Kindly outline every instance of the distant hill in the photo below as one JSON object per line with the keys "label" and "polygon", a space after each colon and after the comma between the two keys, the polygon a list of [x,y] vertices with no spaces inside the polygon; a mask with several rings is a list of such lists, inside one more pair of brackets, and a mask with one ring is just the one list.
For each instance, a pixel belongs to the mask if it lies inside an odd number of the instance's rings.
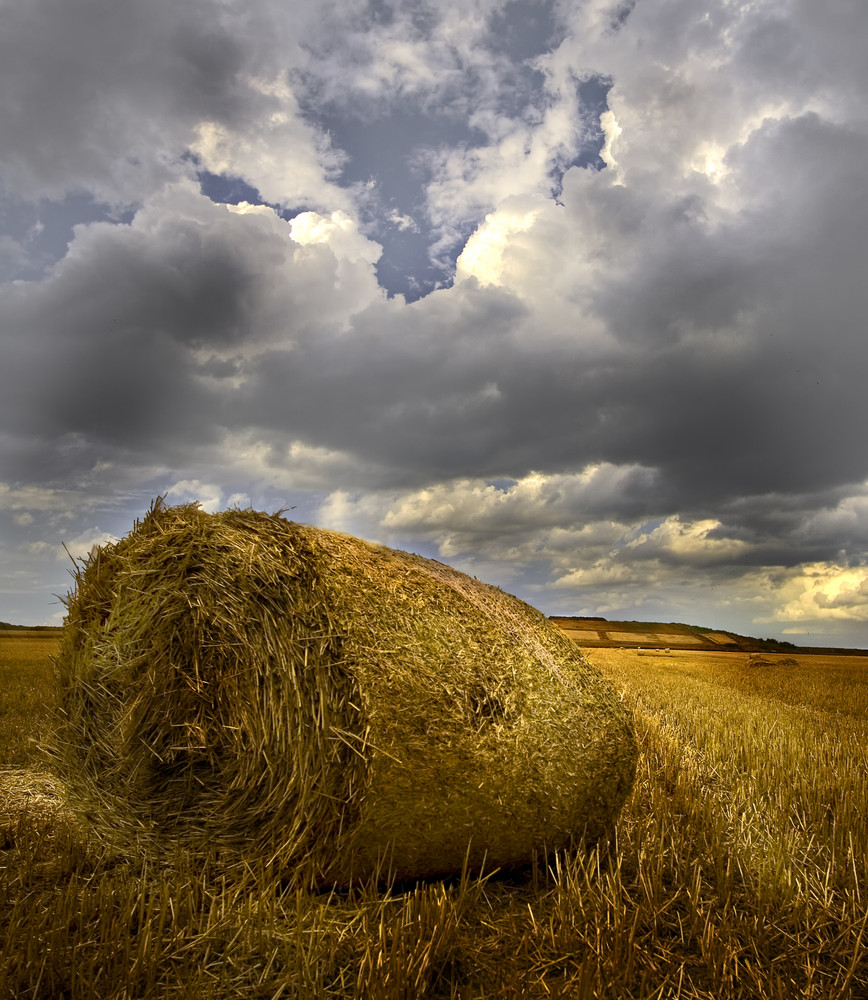
{"label": "distant hill", "polygon": [[5,622],[0,622],[0,631],[40,631],[55,632],[61,629],[57,626],[35,626],[17,625]]}
{"label": "distant hill", "polygon": [[580,645],[592,648],[665,648],[696,651],[789,652],[844,655],[868,655],[868,650],[800,646],[784,641],[743,636],[736,633],[680,623],[627,622],[576,616],[550,616],[550,620]]}

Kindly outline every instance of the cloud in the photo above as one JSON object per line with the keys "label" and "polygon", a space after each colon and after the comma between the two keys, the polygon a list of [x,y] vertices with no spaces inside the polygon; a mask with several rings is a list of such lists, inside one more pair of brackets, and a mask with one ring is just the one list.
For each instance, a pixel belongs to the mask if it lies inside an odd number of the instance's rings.
{"label": "cloud", "polygon": [[171,485],[165,492],[166,502],[170,504],[178,504],[196,502],[201,504],[203,510],[209,513],[213,513],[220,509],[223,499],[223,493],[221,487],[215,484],[204,484],[198,480],[180,480]]}
{"label": "cloud", "polygon": [[370,245],[361,238],[343,235],[343,248],[351,247],[353,258],[336,257],[327,242],[304,246],[292,240],[291,227],[272,212],[241,214],[212,203],[182,182],[146,203],[128,226],[96,224],[80,228],[66,258],[41,283],[0,288],[0,309],[10,335],[3,408],[7,429],[60,443],[75,434],[105,449],[103,458],[110,458],[115,447],[141,452],[206,445],[220,437],[226,391],[241,378],[244,359],[278,341],[286,352],[310,325],[345,324],[348,313],[380,295],[366,254]]}
{"label": "cloud", "polygon": [[600,153],[601,158],[607,167],[617,172],[618,162],[615,154],[617,150],[618,139],[623,131],[616,119],[614,112],[607,110],[600,115],[600,122],[604,137],[604,145]]}
{"label": "cloud", "polygon": [[857,551],[868,539],[868,484],[863,484],[860,491],[842,498],[835,504],[821,507],[809,515],[799,529],[799,535],[805,542],[812,541],[828,546],[837,544],[848,551]]}
{"label": "cloud", "polygon": [[678,514],[667,518],[660,525],[630,540],[625,546],[630,552],[631,557],[663,559],[667,558],[682,567],[692,565],[701,567],[714,563],[736,563],[749,547],[743,540],[726,537],[720,520],[708,518],[692,522],[684,522]]}
{"label": "cloud", "polygon": [[196,122],[188,147],[202,166],[214,174],[227,174],[243,177],[267,202],[288,207],[311,203],[320,208],[337,204],[340,212],[351,207],[352,199],[333,182],[344,161],[344,156],[332,147],[327,136],[303,119],[295,93],[281,72],[272,80],[252,75],[247,81],[246,94],[251,104],[250,115],[238,121],[203,120]]}
{"label": "cloud", "polygon": [[519,214],[502,210],[487,215],[483,224],[479,226],[467,242],[456,263],[456,277],[458,281],[472,276],[484,284],[500,284],[504,271],[503,257],[513,235],[531,229],[538,213],[532,210]]}
{"label": "cloud", "polygon": [[518,480],[495,483],[477,479],[464,479],[437,483],[423,489],[400,493],[368,492],[353,497],[344,490],[332,494],[320,511],[330,522],[343,525],[347,531],[353,526],[387,532],[392,537],[420,537],[437,542],[444,555],[477,551],[488,542],[498,544],[509,536],[513,546],[521,534],[564,529],[568,526],[581,530],[601,514],[635,511],[641,503],[641,493],[653,484],[654,474],[648,469],[601,464],[587,467],[579,473],[549,475],[531,473]]}
{"label": "cloud", "polygon": [[118,538],[109,533],[104,531],[97,527],[93,527],[73,537],[66,539],[63,545],[57,548],[54,553],[56,560],[67,563],[71,557],[73,560],[86,558],[93,552],[95,547],[118,542]]}
{"label": "cloud", "polygon": [[314,212],[306,212],[298,214],[291,220],[290,229],[292,240],[301,245],[327,245],[332,249],[336,257],[348,260],[362,260],[372,264],[378,260],[383,248],[359,234],[357,223],[342,211],[334,211],[327,218]]}
{"label": "cloud", "polygon": [[388,221],[402,232],[406,231],[419,232],[419,227],[413,218],[408,215],[402,214],[396,210],[392,210],[388,216]]}
{"label": "cloud", "polygon": [[821,623],[833,621],[868,622],[868,567],[862,566],[852,568],[829,562],[818,562],[800,566],[776,584],[775,589],[779,602],[766,620],[802,623]]}
{"label": "cloud", "polygon": [[0,57],[2,79],[0,113],[7,152],[4,179],[7,186],[28,196],[56,196],[76,186],[87,187],[112,200],[132,201],[174,173],[171,161],[186,147],[186,132],[197,109],[209,107],[226,115],[239,110],[233,81],[241,62],[241,44],[213,17],[205,17],[200,3],[180,9],[159,2],[148,11],[142,4],[114,5],[93,0],[84,12],[81,6],[40,0],[7,7]]}
{"label": "cloud", "polygon": [[33,514],[37,512],[48,512],[61,513],[74,506],[78,508],[82,499],[74,489],[60,489],[32,484],[23,486],[0,482],[0,511],[16,511],[15,517],[23,519],[19,523],[32,523]]}

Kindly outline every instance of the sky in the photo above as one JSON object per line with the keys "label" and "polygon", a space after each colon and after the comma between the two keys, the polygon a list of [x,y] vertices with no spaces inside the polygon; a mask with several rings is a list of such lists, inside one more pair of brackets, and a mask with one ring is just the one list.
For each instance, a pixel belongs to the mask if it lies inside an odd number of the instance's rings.
{"label": "sky", "polygon": [[809,645],[868,646],[868,341],[868,5],[858,0],[292,0],[0,0],[0,620],[23,624],[60,623],[73,559],[128,532],[157,496],[214,510],[245,505],[431,556],[518,595],[547,614],[690,623]]}

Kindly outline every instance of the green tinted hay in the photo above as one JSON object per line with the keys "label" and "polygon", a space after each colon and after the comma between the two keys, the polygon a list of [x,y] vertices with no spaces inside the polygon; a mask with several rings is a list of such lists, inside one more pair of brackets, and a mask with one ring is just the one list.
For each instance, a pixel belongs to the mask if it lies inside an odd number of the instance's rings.
{"label": "green tinted hay", "polygon": [[632,727],[615,694],[577,648],[538,612],[506,593],[433,561],[246,509],[208,515],[195,505],[170,508],[158,503],[124,540],[103,548],[78,569],[58,659],[61,710],[56,754],[76,800],[104,834],[149,852],[217,847],[232,857],[271,860],[319,885],[344,884],[388,867],[401,880],[460,871],[466,856],[472,869],[519,866],[539,852],[609,831],[632,783],[637,752]]}

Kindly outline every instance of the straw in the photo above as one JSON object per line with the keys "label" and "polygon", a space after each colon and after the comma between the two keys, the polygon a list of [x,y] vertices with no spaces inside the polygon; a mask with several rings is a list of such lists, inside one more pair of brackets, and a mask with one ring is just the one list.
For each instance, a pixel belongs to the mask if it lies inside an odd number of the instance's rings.
{"label": "straw", "polygon": [[229,858],[267,860],[318,885],[345,885],[386,870],[402,880],[473,870],[521,866],[539,852],[608,834],[633,781],[637,749],[631,723],[613,691],[575,646],[539,612],[516,598],[435,561],[290,521],[279,515],[236,509],[210,515],[194,504],[168,508],[159,500],[126,537],[78,564],[57,664],[60,708],[55,755],[79,808],[105,837],[157,855],[177,849],[221,851]]}

